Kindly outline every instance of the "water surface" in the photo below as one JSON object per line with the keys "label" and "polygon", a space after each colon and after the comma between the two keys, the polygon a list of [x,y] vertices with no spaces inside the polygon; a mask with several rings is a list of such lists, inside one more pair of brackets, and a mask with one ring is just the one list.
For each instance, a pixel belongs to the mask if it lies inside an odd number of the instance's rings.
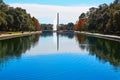
{"label": "water surface", "polygon": [[0,41],[0,80],[34,80],[32,79],[39,80],[120,80],[120,42],[90,37],[72,32],[70,32],[58,33],[58,34],[50,32],[43,32],[45,33],[29,36]]}

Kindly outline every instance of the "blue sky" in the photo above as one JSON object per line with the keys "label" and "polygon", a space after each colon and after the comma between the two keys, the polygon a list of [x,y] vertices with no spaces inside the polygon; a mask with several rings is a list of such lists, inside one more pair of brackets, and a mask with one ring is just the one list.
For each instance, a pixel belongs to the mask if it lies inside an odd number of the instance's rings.
{"label": "blue sky", "polygon": [[100,5],[101,4],[105,3],[109,4],[113,2],[115,0],[5,0],[3,1],[11,6],[16,7],[20,7],[24,9],[26,9],[27,12],[31,14],[31,16],[33,16],[37,18],[40,22],[41,23],[53,23],[54,21],[55,19],[56,21],[56,13],[59,12],[60,14],[60,23],[68,24],[66,23],[71,22],[76,23],[81,13],[89,11],[89,8],[94,7],[96,7]]}
{"label": "blue sky", "polygon": [[30,3],[39,4],[52,5],[60,5],[65,6],[68,5],[66,6],[75,5],[97,5],[105,3],[109,4],[110,3],[114,1],[115,0],[4,0],[5,2],[9,4],[10,3]]}

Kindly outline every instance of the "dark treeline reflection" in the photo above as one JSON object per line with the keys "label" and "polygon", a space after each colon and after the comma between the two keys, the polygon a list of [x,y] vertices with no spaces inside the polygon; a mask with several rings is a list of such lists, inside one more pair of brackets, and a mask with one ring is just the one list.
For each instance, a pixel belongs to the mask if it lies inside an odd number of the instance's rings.
{"label": "dark treeline reflection", "polygon": [[[115,67],[120,67],[120,42],[113,41],[109,40],[102,39],[91,37],[90,37],[83,35],[77,34],[73,32],[59,32],[55,35],[59,34],[57,35],[61,36],[66,37],[70,39],[74,38],[74,36],[79,44],[79,47],[84,50],[84,49],[88,51],[90,54],[91,55],[96,56],[96,58],[103,62],[108,62],[114,66]],[[44,36],[42,37],[53,36],[53,32],[50,32],[46,31],[48,32],[43,32],[43,33],[30,36],[16,38],[12,39],[4,40],[0,41],[0,67],[2,63],[3,63],[3,64],[11,59],[18,58],[20,58],[22,54],[26,52],[26,51],[31,49],[31,47],[33,47],[38,43],[39,39],[39,37]]]}
{"label": "dark treeline reflection", "polygon": [[40,34],[36,34],[36,35],[29,36],[16,38],[12,39],[4,40],[0,41],[0,64],[9,60],[10,59],[16,58],[20,58],[22,54],[23,53],[24,53],[28,50],[30,50],[30,48],[35,46],[37,43],[39,39]]}
{"label": "dark treeline reflection", "polygon": [[42,33],[40,35],[43,37],[53,36],[53,32],[51,31],[42,31]]}
{"label": "dark treeline reflection", "polygon": [[63,32],[58,32],[59,35],[62,36],[68,37],[70,39],[74,38],[74,32],[72,31],[65,31]]}
{"label": "dark treeline reflection", "polygon": [[[83,36],[79,34],[76,34],[76,38],[79,43],[80,47],[80,48],[84,49],[82,48],[87,48],[90,54],[91,55],[95,55],[99,60],[104,62],[108,62],[113,65],[115,66],[113,67],[117,67],[120,66],[120,42],[119,42],[108,40],[98,38],[92,37]],[[87,44],[87,46],[83,45],[80,44]]]}
{"label": "dark treeline reflection", "polygon": [[[57,35],[67,37],[70,39],[74,38],[74,32],[72,31],[65,31],[63,32],[58,32],[57,31]],[[54,32],[55,34],[56,32],[48,31],[44,31],[41,33],[41,37],[44,37],[53,36]]]}

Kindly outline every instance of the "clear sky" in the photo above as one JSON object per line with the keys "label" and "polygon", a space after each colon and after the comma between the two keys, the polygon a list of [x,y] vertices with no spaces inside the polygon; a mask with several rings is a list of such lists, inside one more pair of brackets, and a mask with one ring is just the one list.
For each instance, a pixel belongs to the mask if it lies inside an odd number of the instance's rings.
{"label": "clear sky", "polygon": [[109,4],[113,2],[115,0],[4,0],[4,2],[14,7],[21,7],[27,10],[27,12],[39,19],[40,23],[53,23],[54,20],[57,12],[61,13],[60,14],[60,23],[64,23],[73,22],[75,23],[78,19],[79,15],[83,12],[85,12],[89,10],[89,8],[93,6],[96,7],[101,4],[105,3]]}
{"label": "clear sky", "polygon": [[65,6],[68,5],[66,6],[77,5],[97,5],[105,3],[109,3],[108,4],[114,1],[115,0],[3,0],[7,3],[30,3],[39,4],[52,5],[58,5]]}

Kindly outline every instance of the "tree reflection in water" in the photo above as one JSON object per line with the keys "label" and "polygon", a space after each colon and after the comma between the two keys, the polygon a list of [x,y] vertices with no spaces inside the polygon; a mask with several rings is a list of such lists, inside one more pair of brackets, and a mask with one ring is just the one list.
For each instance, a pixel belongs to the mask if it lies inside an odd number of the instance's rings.
{"label": "tree reflection in water", "polygon": [[[56,33],[62,37],[68,37],[69,39],[73,39],[74,37],[74,32],[72,31],[64,31],[62,32],[58,32]],[[41,37],[46,37],[53,36],[53,33],[55,32],[49,31],[44,31],[41,33]]]}
{"label": "tree reflection in water", "polygon": [[3,62],[3,64],[11,59],[18,58],[18,60],[21,56],[23,52],[24,53],[28,50],[30,50],[30,48],[35,46],[37,43],[39,39],[40,34],[37,34],[35,35],[23,37],[20,37],[11,39],[5,40],[0,41],[0,66]]}
{"label": "tree reflection in water", "polygon": [[[73,33],[75,32],[63,32],[65,33],[59,32],[61,33],[57,33],[61,36],[68,37],[69,39],[73,39],[75,37],[78,43],[79,43],[79,47],[84,50],[87,50],[88,51],[90,55],[96,56],[96,58],[103,62],[108,62],[115,67],[120,67],[120,42],[119,42],[103,39],[93,37],[89,37],[84,35],[76,34]],[[26,51],[32,49],[30,48],[36,46],[37,43],[38,45],[39,37],[40,36],[45,37],[49,36],[53,36],[53,32],[43,32],[45,33],[40,34],[42,35],[38,34],[30,36],[16,38],[12,39],[4,40],[0,41],[0,66],[4,65],[6,63],[11,59],[18,58],[18,59],[21,58],[22,54],[26,52]]]}
{"label": "tree reflection in water", "polygon": [[[76,40],[79,42],[80,48],[84,49],[82,48],[87,48],[90,54],[91,55],[95,55],[99,60],[104,62],[108,62],[114,66],[115,67],[120,67],[120,42],[113,41],[109,40],[103,39],[92,37],[85,36],[78,34],[76,34]],[[87,46],[83,45],[80,44],[87,44]]]}

